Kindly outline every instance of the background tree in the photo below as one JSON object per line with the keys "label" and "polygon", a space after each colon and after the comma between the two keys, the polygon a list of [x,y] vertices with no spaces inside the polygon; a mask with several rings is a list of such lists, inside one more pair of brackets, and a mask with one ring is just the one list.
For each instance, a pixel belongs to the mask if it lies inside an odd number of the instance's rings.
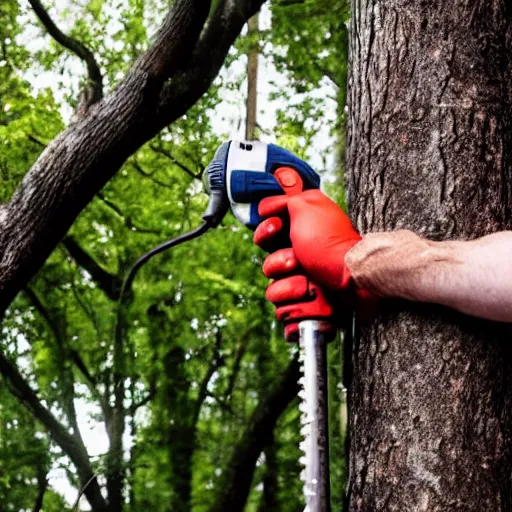
{"label": "background tree", "polygon": [[[507,1],[460,3],[395,1],[352,4],[349,110],[349,188],[353,217],[362,232],[407,228],[434,240],[477,238],[483,234],[511,228],[511,87],[512,14]],[[374,324],[360,327],[353,352],[353,380],[350,393],[351,473],[349,498],[350,510],[508,510],[512,504],[511,371],[510,326],[469,318],[438,307],[387,300]]]}
{"label": "background tree", "polygon": [[[123,336],[115,336],[116,306],[123,277],[134,260],[151,247],[198,224],[206,203],[199,178],[220,142],[228,136],[221,127],[226,96],[241,94],[245,73],[236,71],[253,38],[242,37],[232,46],[249,16],[258,10],[260,2],[214,2],[209,10],[203,2],[176,1],[170,13],[167,2],[113,1],[72,3],[64,12],[32,0],[29,5],[7,0],[0,7],[0,170],[2,174],[0,229],[0,301],[5,308],[0,345],[0,425],[1,431],[0,502],[4,510],[71,510],[70,496],[95,510],[259,510],[272,490],[273,510],[302,510],[298,460],[299,426],[295,398],[297,369],[262,294],[267,282],[260,274],[262,255],[251,243],[251,236],[228,217],[220,228],[200,240],[162,256],[143,269],[133,285],[123,316]],[[301,95],[292,109],[280,108],[276,133],[265,127],[261,134],[307,157],[317,133],[335,118],[326,116],[331,104],[314,98],[329,79],[280,61],[279,72],[303,77],[286,88],[274,84],[273,101],[282,103],[295,91]],[[333,14],[324,1],[299,4],[274,3],[270,6],[274,23],[261,27],[261,56],[275,64],[283,51],[295,56],[308,39],[322,63],[335,49],[309,28],[331,25]],[[303,9],[310,19],[297,30],[294,17]],[[333,415],[334,451],[340,446],[339,428]],[[337,478],[333,500],[339,506],[343,483]],[[342,457],[334,457],[333,475],[343,472]],[[295,36],[278,39],[288,23]],[[266,460],[262,453],[268,445],[274,446]],[[166,20],[158,36],[156,28],[162,19]],[[339,363],[330,370],[339,377]]]}

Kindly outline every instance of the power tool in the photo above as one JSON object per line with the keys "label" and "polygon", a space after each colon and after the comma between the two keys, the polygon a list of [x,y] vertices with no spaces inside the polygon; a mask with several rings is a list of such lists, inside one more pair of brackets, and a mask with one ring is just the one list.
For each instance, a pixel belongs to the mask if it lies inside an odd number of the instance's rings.
{"label": "power tool", "polygon": [[[125,280],[121,294],[121,301],[126,289],[129,289],[138,269],[153,256],[169,248],[197,237],[221,223],[229,209],[237,219],[250,229],[255,229],[262,220],[258,213],[258,204],[264,197],[281,194],[294,195],[307,189],[320,188],[320,177],[308,164],[290,152],[278,146],[258,141],[238,141],[232,140],[220,145],[204,174],[204,184],[209,196],[209,203],[203,216],[204,224],[195,230],[180,236],[152,250],[137,261]],[[326,346],[335,333],[330,317],[294,318],[294,325],[299,324],[298,332],[285,329],[287,341],[299,341],[299,358],[302,375],[299,382],[301,389],[299,393],[303,441],[300,445],[304,455],[301,459],[304,469],[301,474],[304,485],[305,512],[328,512],[330,508],[328,445],[327,382]],[[317,293],[323,294],[319,288]]]}
{"label": "power tool", "polygon": [[[309,165],[290,152],[277,146],[257,141],[229,141],[220,146],[204,175],[206,188],[210,196],[210,202],[202,218],[210,225],[219,225],[229,208],[240,222],[253,230],[262,220],[258,213],[258,204],[261,199],[270,195],[286,194],[291,195],[299,193],[303,190],[320,187],[320,177]],[[327,377],[326,344],[333,329],[328,318],[316,319],[303,318],[299,324],[299,341],[301,370],[303,374],[300,379],[301,417],[303,441],[300,446],[304,454],[301,458],[304,468],[301,477],[303,481],[307,512],[327,512],[330,508],[328,448]]]}
{"label": "power tool", "polygon": [[[303,189],[320,188],[320,177],[309,165],[290,152],[278,146],[257,141],[227,141],[219,147],[212,161],[206,169],[203,178],[206,190],[211,198],[203,217],[205,221],[215,226],[220,223],[230,208],[236,219],[253,230],[262,220],[258,214],[258,202],[265,197],[287,193],[291,190],[299,192]],[[293,181],[284,182],[280,176],[283,171],[275,172],[282,169],[289,169],[288,179]],[[294,182],[292,173],[298,178]]]}

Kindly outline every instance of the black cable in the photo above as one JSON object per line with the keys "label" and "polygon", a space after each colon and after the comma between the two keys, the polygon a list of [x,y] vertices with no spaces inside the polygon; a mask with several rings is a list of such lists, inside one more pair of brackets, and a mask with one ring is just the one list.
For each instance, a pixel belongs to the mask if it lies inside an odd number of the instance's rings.
{"label": "black cable", "polygon": [[[121,335],[121,314],[123,305],[123,301],[126,290],[130,289],[138,270],[154,256],[166,250],[196,238],[207,232],[210,228],[215,227],[210,221],[206,221],[202,225],[195,229],[174,238],[158,246],[145,254],[136,261],[129,271],[124,280],[121,289],[117,305],[117,311],[114,335],[116,337]],[[94,474],[80,491],[75,503],[73,510],[77,510],[79,505],[80,500],[87,488],[98,475]]]}
{"label": "black cable", "polygon": [[118,303],[120,308],[122,304],[126,290],[129,290],[139,269],[153,257],[158,254],[166,250],[196,238],[207,232],[212,226],[210,222],[205,222],[200,226],[193,230],[178,236],[158,246],[145,254],[136,261],[129,271],[124,280],[122,286]]}
{"label": "black cable", "polygon": [[122,334],[121,318],[123,307],[123,302],[128,289],[129,291],[139,269],[153,257],[158,254],[183,243],[194,239],[205,233],[214,226],[211,222],[207,221],[200,226],[193,230],[178,236],[156,247],[139,258],[130,269],[123,282],[120,293],[117,305],[117,311],[114,332],[114,339],[118,339]]}

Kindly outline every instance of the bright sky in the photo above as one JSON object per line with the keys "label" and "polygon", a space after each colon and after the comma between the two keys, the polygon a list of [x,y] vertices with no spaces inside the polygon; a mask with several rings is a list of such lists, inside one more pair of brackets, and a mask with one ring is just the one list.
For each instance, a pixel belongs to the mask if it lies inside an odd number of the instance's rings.
{"label": "bright sky", "polygon": [[[271,135],[274,131],[276,122],[276,110],[284,106],[283,101],[269,99],[271,93],[277,90],[283,90],[287,88],[286,78],[277,72],[269,58],[260,58],[260,70],[258,84],[258,107],[260,111],[258,122],[266,134],[262,139],[268,142],[274,142],[276,138]],[[234,97],[230,92],[230,101],[219,105],[218,111],[223,112],[223,116],[214,114],[211,119],[216,132],[226,134],[229,138],[240,139],[244,137],[245,99],[245,83]],[[83,400],[75,400],[80,428],[90,456],[94,458],[107,452],[108,442],[104,424],[91,419],[98,410]],[[70,484],[64,470],[55,465],[49,475],[50,485],[72,504],[76,501],[77,492]],[[63,92],[55,87],[56,77],[53,72],[37,70],[27,73],[26,77],[36,89],[52,88],[58,100],[63,100]],[[314,168],[323,168],[321,153],[333,143],[327,121],[322,131],[315,139],[310,155],[310,162]],[[26,24],[27,28],[20,38],[33,51],[41,49],[48,41],[41,38],[37,29]],[[333,98],[336,96],[333,86],[327,83],[314,94],[319,98]],[[260,18],[261,29],[270,29],[271,18],[269,10],[265,7]],[[69,6],[69,0],[54,0],[52,13],[62,13],[65,8]],[[230,68],[230,73],[238,75],[245,69],[246,59],[241,59]],[[335,119],[336,105],[333,100],[326,99],[329,120]],[[76,67],[76,77],[84,72],[83,66],[78,59],[70,59],[71,65]],[[108,27],[112,34],[123,26],[114,22]],[[80,504],[82,510],[91,510],[83,497]],[[125,446],[128,450],[131,442],[129,435],[125,434]],[[55,18],[62,29],[66,30],[66,23]],[[66,119],[70,118],[71,112],[64,108],[63,113]],[[331,172],[334,164],[334,157],[328,163]],[[59,79],[68,80],[69,87],[72,85],[70,79],[59,75]],[[20,339],[21,344],[26,343],[26,340]],[[225,77],[227,72],[223,71]]]}

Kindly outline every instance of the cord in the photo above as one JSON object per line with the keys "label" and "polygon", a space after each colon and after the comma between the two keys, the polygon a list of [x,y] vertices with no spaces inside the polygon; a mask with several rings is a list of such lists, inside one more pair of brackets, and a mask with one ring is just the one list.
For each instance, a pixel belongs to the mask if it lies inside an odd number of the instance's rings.
{"label": "cord", "polygon": [[121,308],[126,291],[129,290],[139,269],[152,258],[156,255],[169,249],[179,245],[185,242],[190,241],[204,234],[213,226],[210,222],[205,222],[200,226],[193,230],[178,236],[156,247],[139,258],[130,269],[123,282],[118,303],[118,322],[119,320],[119,312]]}
{"label": "cord", "polygon": [[[129,290],[134,280],[139,269],[152,258],[156,255],[166,250],[177,246],[181,244],[199,237],[205,233],[211,228],[216,226],[211,222],[206,220],[202,225],[195,229],[174,238],[156,247],[139,258],[130,269],[123,282],[117,305],[116,324],[115,322],[114,337],[121,336],[121,317],[123,305],[123,301],[127,290]],[[72,510],[77,510],[81,499],[87,488],[98,475],[94,474],[80,491],[74,506]]]}
{"label": "cord", "polygon": [[123,309],[126,292],[130,289],[133,282],[139,269],[152,258],[156,255],[166,250],[177,246],[188,241],[190,241],[202,235],[214,226],[211,222],[207,221],[195,229],[174,238],[156,247],[139,258],[130,269],[123,282],[117,305],[116,320],[114,330],[114,340],[118,339],[122,334],[121,317]]}

